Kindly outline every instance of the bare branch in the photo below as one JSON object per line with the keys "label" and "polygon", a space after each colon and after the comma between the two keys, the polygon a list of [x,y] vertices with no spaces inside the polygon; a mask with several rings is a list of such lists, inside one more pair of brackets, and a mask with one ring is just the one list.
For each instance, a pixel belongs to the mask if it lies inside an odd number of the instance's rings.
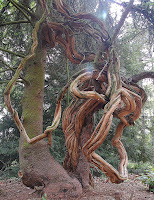
{"label": "bare branch", "polygon": [[[14,71],[12,72],[16,72],[16,69],[15,69],[11,67],[5,62],[1,59],[0,58],[0,62],[4,63],[3,64],[9,68],[9,70]],[[20,75],[19,76],[23,81],[27,82],[27,80]],[[4,69],[3,72],[5,72]],[[0,73],[2,72],[1,70]]]}
{"label": "bare branch", "polygon": [[[0,81],[0,84],[7,84],[11,81],[10,80],[6,80],[4,81]],[[20,83],[25,83],[21,80],[18,80],[15,82]]]}
{"label": "bare branch", "polygon": [[[7,71],[10,71],[12,69],[3,69],[5,70],[0,70],[0,73],[3,73]],[[13,67],[12,70],[12,71],[17,69],[17,67]]]}
{"label": "bare branch", "polygon": [[131,83],[132,82],[136,83],[143,79],[149,78],[154,79],[154,72],[150,71],[151,72],[143,72],[139,74],[134,75],[128,79]]}
{"label": "bare branch", "polygon": [[27,12],[31,17],[35,18],[37,16],[33,15],[35,14],[33,13],[24,6],[23,5],[18,3],[19,2],[15,2],[15,4]]}
{"label": "bare branch", "polygon": [[18,5],[15,1],[11,0],[9,0],[18,10],[22,12],[22,13],[25,17],[31,24],[32,26],[32,24],[31,20],[30,20],[28,15],[22,10],[21,6]]}
{"label": "bare branch", "polygon": [[0,47],[0,51],[2,51],[15,55],[19,57],[25,58],[25,56],[17,53],[13,52],[12,51],[1,48]]}
{"label": "bare branch", "polygon": [[121,28],[122,27],[127,16],[130,11],[131,8],[133,4],[134,0],[130,0],[130,1],[127,7],[126,6],[126,10],[124,11],[118,24],[114,34],[111,40],[111,43],[112,45],[115,40],[117,36],[118,35]]}
{"label": "bare branch", "polygon": [[[141,5],[134,5],[131,7],[131,11],[133,11],[143,15],[145,19],[146,19],[151,23],[154,25],[154,19],[153,10],[151,9],[150,8],[146,9]],[[129,4],[126,2],[119,3],[113,0],[108,0],[111,2],[116,4],[120,6],[123,6],[124,8]]]}
{"label": "bare branch", "polygon": [[31,23],[29,21],[25,20],[18,20],[20,21],[16,21],[8,22],[0,24],[0,27],[3,26],[16,24],[25,23]]}

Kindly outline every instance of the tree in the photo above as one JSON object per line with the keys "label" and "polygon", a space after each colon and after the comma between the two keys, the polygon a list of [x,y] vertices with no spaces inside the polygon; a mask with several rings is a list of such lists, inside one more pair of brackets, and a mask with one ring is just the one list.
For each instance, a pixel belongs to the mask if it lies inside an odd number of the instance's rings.
{"label": "tree", "polygon": [[[19,155],[20,159],[20,170],[19,174],[24,184],[32,188],[37,187],[43,188],[43,192],[47,193],[49,197],[71,196],[72,197],[80,195],[82,191],[81,183],[85,189],[89,184],[93,185],[89,164],[85,158],[86,156],[88,161],[94,164],[108,175],[112,181],[118,183],[124,180],[126,176],[127,155],[123,146],[120,141],[122,132],[125,126],[132,125],[137,118],[139,117],[142,105],[146,99],[144,91],[134,82],[140,80],[133,77],[128,80],[124,78],[121,80],[119,76],[119,62],[115,50],[112,46],[115,40],[133,2],[131,1],[123,15],[114,34],[110,37],[102,21],[90,14],[79,13],[72,15],[65,4],[58,0],[53,2],[52,12],[48,12],[49,3],[42,0],[36,4],[35,13],[31,12],[29,4],[25,6],[14,1],[9,1],[24,15],[27,21],[11,22],[15,24],[26,23],[30,23],[33,28],[33,43],[31,47],[31,52],[28,56],[24,57],[11,80],[4,91],[5,101],[9,111],[13,116],[15,122],[21,134]],[[79,64],[89,62],[94,62],[95,69],[87,72],[84,70],[73,76],[69,83],[63,88],[57,99],[57,106],[53,122],[43,133],[43,103],[45,67],[46,54],[47,46],[54,48],[57,43],[64,47],[66,56],[72,63]],[[63,129],[65,133],[67,151],[63,168],[52,158],[48,149],[47,143],[41,139],[47,137],[49,146],[51,143],[51,133],[58,125],[60,119],[61,109],[61,100],[69,86],[72,94],[80,99],[73,100],[63,114]],[[113,144],[118,148],[121,157],[120,170],[120,174],[111,166],[100,158],[94,151],[104,140],[109,130],[112,120],[113,114],[121,120],[116,132],[116,136],[113,140]],[[101,43],[97,53],[80,53],[76,51],[74,34],[77,30],[84,31],[89,35]],[[22,103],[22,116],[23,122],[19,119],[18,114],[12,106],[10,99],[10,94],[15,83],[24,69],[24,78],[20,76],[24,83],[24,95]],[[94,112],[103,107],[104,111],[103,117],[92,135],[93,121],[93,116]],[[54,22],[50,22],[49,18],[53,19],[56,15],[58,20]],[[153,73],[146,73],[146,78],[147,76],[153,77]],[[70,177],[64,168],[72,175]],[[9,5],[7,3],[3,10]],[[84,155],[80,149],[83,148]],[[93,24],[89,26],[88,22]],[[7,24],[2,23],[3,26]],[[96,133],[99,128],[100,130]]]}

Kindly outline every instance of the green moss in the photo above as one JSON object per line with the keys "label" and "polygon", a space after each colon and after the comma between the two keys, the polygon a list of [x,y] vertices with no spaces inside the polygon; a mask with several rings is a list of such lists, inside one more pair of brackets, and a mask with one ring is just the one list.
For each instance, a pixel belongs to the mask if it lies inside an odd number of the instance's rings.
{"label": "green moss", "polygon": [[[46,55],[46,51],[42,49],[38,49],[36,52],[36,56],[27,63],[26,68],[26,75],[25,77],[30,84],[25,85],[25,89],[23,101],[22,102],[23,104],[22,109],[23,107],[23,112],[22,114],[24,118],[24,126],[29,137],[32,138],[40,134],[42,134],[43,128],[43,100],[44,80],[44,66],[45,62],[44,62]],[[21,148],[23,149],[28,147],[29,145],[25,140]]]}

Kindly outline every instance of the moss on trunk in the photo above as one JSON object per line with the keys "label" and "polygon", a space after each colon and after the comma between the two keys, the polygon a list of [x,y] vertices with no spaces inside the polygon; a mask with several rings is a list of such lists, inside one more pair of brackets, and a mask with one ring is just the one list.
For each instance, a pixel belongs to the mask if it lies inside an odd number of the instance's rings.
{"label": "moss on trunk", "polygon": [[[28,144],[24,139],[22,135],[20,138],[19,154],[20,164],[20,174],[22,178],[23,183],[27,186],[33,188],[37,187],[41,187],[42,193],[46,193],[49,199],[57,198],[61,197],[71,199],[75,197],[79,197],[82,192],[82,188],[80,183],[75,178],[71,178],[64,169],[58,162],[54,160],[49,151],[48,147],[47,142],[42,140],[34,144]],[[22,104],[24,121],[23,124],[29,137],[31,138],[40,134],[42,134],[43,128],[43,99],[44,77],[44,72],[46,53],[46,49],[38,48],[36,52],[36,56],[26,64],[26,78],[30,84],[25,84],[25,91],[23,100]]]}
{"label": "moss on trunk", "polygon": [[[44,80],[44,70],[46,55],[46,49],[44,49],[38,48],[36,52],[36,56],[26,64],[26,80],[30,83],[25,85],[25,91],[23,101],[23,107],[22,105],[23,110],[24,126],[26,130],[29,137],[32,138],[37,135],[42,134],[43,130],[43,100]],[[21,148],[24,148],[29,145],[25,140]]]}

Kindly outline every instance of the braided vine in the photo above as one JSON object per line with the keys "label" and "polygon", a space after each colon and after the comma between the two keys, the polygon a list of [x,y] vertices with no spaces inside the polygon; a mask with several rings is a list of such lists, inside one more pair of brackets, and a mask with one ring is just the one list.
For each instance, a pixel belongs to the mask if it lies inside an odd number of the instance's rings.
{"label": "braided vine", "polygon": [[[119,183],[126,179],[128,174],[127,169],[128,159],[126,151],[121,141],[122,131],[128,126],[132,125],[137,120],[140,115],[142,107],[146,99],[146,95],[143,89],[136,84],[131,84],[127,87],[125,83],[121,80],[121,87],[114,93],[110,99],[106,96],[106,92],[108,89],[108,80],[104,71],[100,76],[99,71],[95,70],[90,72],[86,72],[77,77],[72,83],[70,87],[70,91],[75,98],[72,102],[64,112],[63,117],[63,129],[65,136],[66,141],[66,145],[68,152],[65,158],[64,165],[65,168],[70,171],[75,171],[78,164],[79,154],[79,149],[82,149],[83,152],[88,161],[103,171],[110,179],[114,183]],[[112,140],[112,145],[118,149],[120,158],[119,172],[108,163],[101,157],[94,152],[104,141],[110,129],[113,117],[120,119],[120,122],[118,126],[114,137]],[[103,109],[104,113],[89,140],[85,143],[83,147],[80,146],[80,139],[82,132],[82,128],[84,121],[86,117],[90,112],[95,113],[98,109]],[[92,85],[90,85],[88,89],[86,83],[89,80],[97,80],[101,86],[99,93],[95,91],[95,87],[93,87],[93,91],[91,91]],[[87,87],[80,88],[81,83]]]}

